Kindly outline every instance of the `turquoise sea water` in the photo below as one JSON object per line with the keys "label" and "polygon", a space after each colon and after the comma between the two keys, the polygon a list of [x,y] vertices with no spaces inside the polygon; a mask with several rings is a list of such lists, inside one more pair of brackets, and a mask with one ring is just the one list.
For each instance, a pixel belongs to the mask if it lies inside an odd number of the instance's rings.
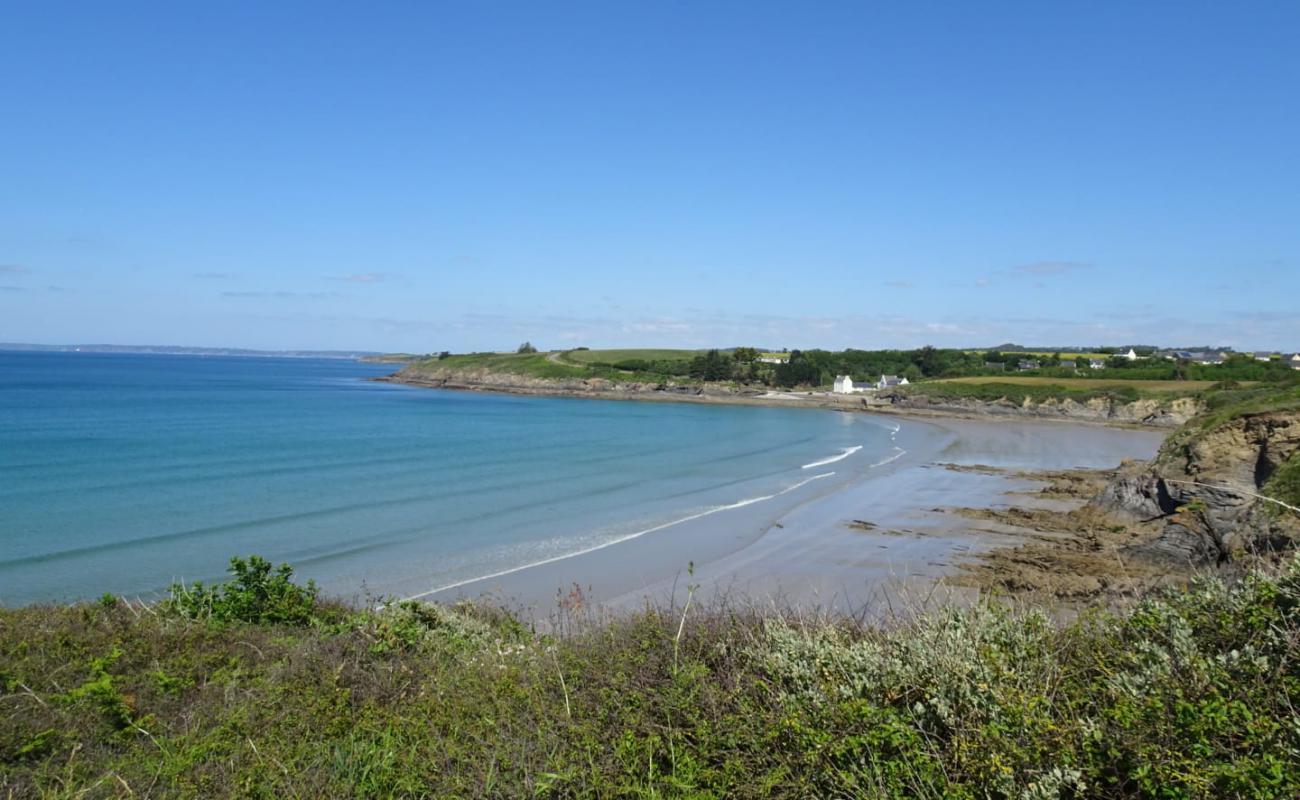
{"label": "turquoise sea water", "polygon": [[498,396],[411,388],[366,381],[392,371],[392,366],[323,360],[0,352],[0,604],[97,596],[104,592],[150,595],[176,579],[217,579],[231,555],[254,553],[290,562],[330,593],[408,595],[600,546],[699,514],[724,514],[735,504],[779,501],[781,492],[834,471],[836,482],[892,455],[894,424],[859,415],[807,410]]}

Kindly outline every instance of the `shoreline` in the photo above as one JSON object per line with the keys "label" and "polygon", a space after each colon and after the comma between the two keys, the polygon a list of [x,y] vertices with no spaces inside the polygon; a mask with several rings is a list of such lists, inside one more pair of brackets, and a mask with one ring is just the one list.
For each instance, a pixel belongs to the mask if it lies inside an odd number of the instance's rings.
{"label": "shoreline", "polygon": [[957,507],[1003,509],[1043,484],[1022,473],[1060,469],[1108,469],[1127,459],[1152,457],[1163,438],[1163,432],[1025,421],[1014,429],[999,420],[930,419],[899,426],[901,453],[836,480],[811,479],[779,493],[788,501],[779,505],[745,502],[712,510],[583,551],[422,592],[410,598],[449,602],[468,599],[511,607],[540,623],[566,612],[574,604],[612,614],[679,599],[689,584],[697,589],[697,602],[766,601],[779,599],[793,607],[864,615],[940,591],[958,601],[975,595],[977,588],[944,580],[962,574],[962,564],[1008,544],[1011,538],[950,510]]}
{"label": "shoreline", "polygon": [[837,395],[829,392],[757,391],[744,393],[700,385],[681,384],[671,388],[642,388],[640,383],[623,389],[621,384],[610,384],[613,388],[576,388],[565,385],[543,384],[516,385],[510,383],[459,381],[405,377],[398,372],[386,376],[374,377],[371,381],[415,388],[503,395],[642,402],[680,403],[817,409],[896,416],[923,421],[933,419],[1022,422],[1026,421],[1067,423],[1135,430],[1171,432],[1186,420],[1179,417],[1164,416],[1155,421],[1099,415],[1076,404],[1050,406],[1048,411],[996,402],[979,402],[963,404],[925,402],[917,405],[901,405],[888,400],[874,400],[868,395]]}

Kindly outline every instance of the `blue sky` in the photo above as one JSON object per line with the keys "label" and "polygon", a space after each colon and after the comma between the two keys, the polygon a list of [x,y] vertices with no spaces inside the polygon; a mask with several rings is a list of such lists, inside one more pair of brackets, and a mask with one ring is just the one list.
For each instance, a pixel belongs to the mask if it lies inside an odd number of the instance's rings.
{"label": "blue sky", "polygon": [[7,2],[0,42],[0,341],[135,343],[430,351],[510,348],[526,338],[543,347],[762,345],[768,347],[1148,343],[1300,349],[1300,3],[1290,2],[763,3],[759,2],[63,3]]}

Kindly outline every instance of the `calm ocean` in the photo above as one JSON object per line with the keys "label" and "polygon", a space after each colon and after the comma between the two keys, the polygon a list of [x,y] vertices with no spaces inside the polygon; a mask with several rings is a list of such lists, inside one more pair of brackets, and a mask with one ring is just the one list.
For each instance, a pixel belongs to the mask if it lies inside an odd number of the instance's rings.
{"label": "calm ocean", "polygon": [[837,482],[891,456],[893,424],[860,415],[808,410],[497,396],[411,388],[367,381],[393,367],[329,360],[0,352],[0,604],[99,596],[104,591],[149,597],[176,579],[219,579],[231,555],[255,553],[291,564],[335,595],[407,595],[598,547],[700,514],[726,515],[728,506],[757,502],[781,503],[781,493],[820,475]]}

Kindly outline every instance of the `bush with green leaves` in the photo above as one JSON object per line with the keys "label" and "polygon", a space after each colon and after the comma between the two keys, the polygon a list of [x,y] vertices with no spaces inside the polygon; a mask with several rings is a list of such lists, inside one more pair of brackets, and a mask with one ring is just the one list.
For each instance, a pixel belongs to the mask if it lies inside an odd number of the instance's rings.
{"label": "bush with green leaves", "polygon": [[164,608],[186,617],[221,623],[238,622],[260,624],[307,625],[316,617],[318,590],[313,580],[301,585],[292,582],[293,570],[287,563],[274,568],[270,562],[256,554],[245,559],[237,557],[231,559],[229,571],[235,578],[227,583],[207,586],[200,581],[188,586],[178,583],[172,585]]}
{"label": "bush with green leaves", "polygon": [[[537,636],[508,614],[481,607],[404,603],[340,614],[318,625],[283,625],[313,616],[304,602],[288,615],[265,585],[292,586],[289,577],[249,558],[232,583],[191,596],[182,616],[150,613],[128,602],[0,609],[0,797],[128,796],[866,798],[1045,800],[1052,798],[1300,798],[1300,559],[1232,582],[1211,579],[1149,595],[1121,608],[1085,610],[1068,621],[994,604],[930,611],[877,628],[846,619],[809,618],[770,607],[654,608]],[[263,621],[212,626],[211,619]]]}

